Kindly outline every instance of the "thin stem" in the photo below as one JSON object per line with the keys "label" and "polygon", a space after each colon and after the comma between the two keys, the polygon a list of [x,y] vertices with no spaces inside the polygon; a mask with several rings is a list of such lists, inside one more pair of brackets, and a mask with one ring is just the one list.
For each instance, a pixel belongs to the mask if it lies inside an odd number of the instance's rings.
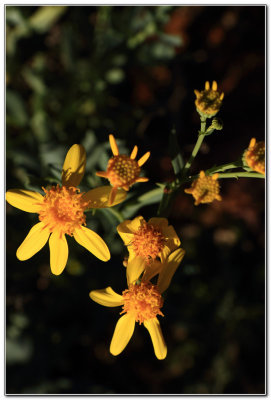
{"label": "thin stem", "polygon": [[198,136],[198,139],[192,152],[192,153],[183,170],[183,175],[185,175],[185,172],[190,168],[192,163],[198,152],[204,139],[205,135],[204,133],[203,133]]}
{"label": "thin stem", "polygon": [[121,223],[124,221],[124,218],[122,214],[118,211],[111,207],[108,207],[107,209],[110,213],[111,211],[111,214],[115,216],[117,220]]}
{"label": "thin stem", "polygon": [[264,179],[265,177],[265,175],[255,172],[233,172],[231,173],[220,173],[219,175],[219,179],[226,178],[234,178],[243,177],[256,178],[260,178]]}
{"label": "thin stem", "polygon": [[238,168],[242,167],[242,163],[240,161],[236,161],[236,162],[224,164],[219,166],[215,166],[205,171],[206,175],[208,175],[222,171],[224,171],[230,169]]}

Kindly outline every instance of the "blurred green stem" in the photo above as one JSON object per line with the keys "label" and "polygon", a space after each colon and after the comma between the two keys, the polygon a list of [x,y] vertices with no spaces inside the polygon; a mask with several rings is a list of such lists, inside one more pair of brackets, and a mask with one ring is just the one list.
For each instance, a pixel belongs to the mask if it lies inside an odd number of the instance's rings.
{"label": "blurred green stem", "polygon": [[108,207],[107,209],[110,213],[111,211],[111,214],[115,216],[117,220],[121,223],[124,221],[124,218],[120,212],[115,209],[111,207]]}

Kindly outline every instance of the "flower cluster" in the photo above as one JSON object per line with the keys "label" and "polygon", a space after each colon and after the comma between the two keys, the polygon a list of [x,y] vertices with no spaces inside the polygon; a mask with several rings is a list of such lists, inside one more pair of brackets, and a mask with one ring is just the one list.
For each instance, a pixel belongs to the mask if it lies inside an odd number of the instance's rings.
{"label": "flower cluster", "polygon": [[[180,241],[173,227],[168,225],[168,220],[164,218],[151,218],[147,223],[141,215],[132,220],[127,220],[117,226],[117,230],[124,242],[129,253],[129,257],[126,263],[126,275],[128,288],[122,292],[122,295],[118,294],[110,287],[100,290],[94,290],[90,292],[90,298],[96,302],[107,307],[122,306],[121,316],[116,325],[110,347],[111,354],[116,355],[120,354],[124,349],[128,343],[133,333],[135,327],[135,323],[143,324],[149,332],[153,345],[155,354],[158,359],[164,359],[167,354],[167,348],[157,316],[163,316],[161,309],[163,305],[163,299],[162,294],[168,287],[175,272],[184,256],[185,252],[180,246]],[[156,284],[150,281],[156,276]]]}

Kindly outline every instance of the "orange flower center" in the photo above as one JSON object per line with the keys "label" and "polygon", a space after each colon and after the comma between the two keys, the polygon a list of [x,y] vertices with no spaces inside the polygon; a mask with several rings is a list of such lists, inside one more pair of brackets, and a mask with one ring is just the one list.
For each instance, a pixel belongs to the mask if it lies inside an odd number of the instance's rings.
{"label": "orange flower center", "polygon": [[140,172],[140,168],[137,161],[132,159],[128,156],[124,155],[118,155],[111,158],[108,163],[107,170],[107,176],[111,184],[116,187],[130,186],[136,182],[136,178],[138,178]]}
{"label": "orange flower center", "polygon": [[263,142],[258,142],[252,147],[248,148],[245,157],[247,163],[250,168],[260,173],[265,174],[265,143]]}
{"label": "orange flower center", "polygon": [[217,180],[213,180],[211,176],[206,176],[198,179],[193,182],[192,187],[193,191],[192,194],[195,199],[202,203],[208,203],[213,201],[219,193],[219,184]]}
{"label": "orange flower center", "polygon": [[136,255],[144,258],[148,261],[154,260],[162,250],[164,247],[166,240],[161,231],[156,227],[151,224],[144,222],[137,232],[134,233],[132,241],[132,246],[133,250],[136,254]]}
{"label": "orange flower center", "polygon": [[82,225],[86,225],[86,218],[83,211],[88,207],[89,202],[83,201],[82,197],[83,193],[79,194],[80,190],[74,187],[58,186],[52,186],[50,190],[43,188],[45,195],[42,203],[40,203],[41,207],[41,211],[39,213],[39,218],[51,232],[58,231],[62,234],[67,234],[72,236],[75,229]]}
{"label": "orange flower center", "polygon": [[140,324],[146,320],[154,318],[159,314],[159,315],[163,316],[163,314],[160,310],[163,305],[163,299],[157,288],[157,286],[152,284],[149,282],[142,282],[138,285],[130,284],[127,290],[123,291],[122,295],[124,300],[123,310],[120,314],[127,313],[134,317],[136,321]]}

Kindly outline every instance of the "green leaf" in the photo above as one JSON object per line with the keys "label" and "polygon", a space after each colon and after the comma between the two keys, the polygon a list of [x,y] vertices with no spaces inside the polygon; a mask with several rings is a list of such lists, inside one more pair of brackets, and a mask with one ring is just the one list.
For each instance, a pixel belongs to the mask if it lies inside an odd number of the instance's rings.
{"label": "green leaf", "polygon": [[44,33],[50,29],[54,24],[62,15],[66,10],[68,6],[42,6],[38,8],[38,9],[29,19],[29,23],[31,27],[35,30],[40,33]]}

